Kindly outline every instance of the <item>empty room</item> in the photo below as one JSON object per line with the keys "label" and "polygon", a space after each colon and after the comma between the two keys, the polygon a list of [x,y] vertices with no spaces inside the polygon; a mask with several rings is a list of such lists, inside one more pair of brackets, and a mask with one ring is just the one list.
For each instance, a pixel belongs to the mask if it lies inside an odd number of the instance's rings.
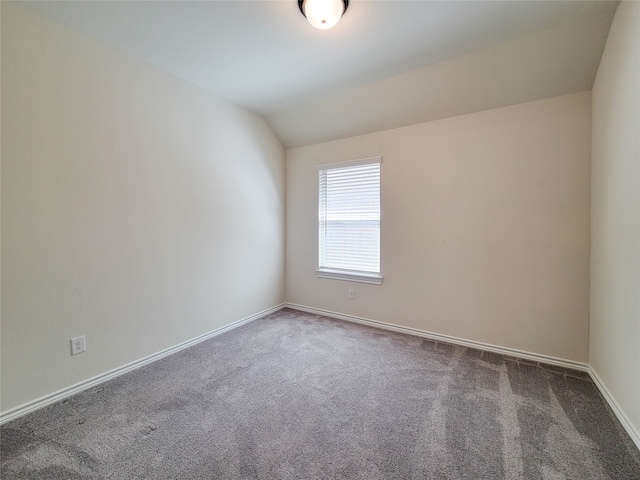
{"label": "empty room", "polygon": [[591,479],[640,480],[640,1],[477,1],[269,0],[247,1],[1,1],[1,195],[0,478],[5,479]]}

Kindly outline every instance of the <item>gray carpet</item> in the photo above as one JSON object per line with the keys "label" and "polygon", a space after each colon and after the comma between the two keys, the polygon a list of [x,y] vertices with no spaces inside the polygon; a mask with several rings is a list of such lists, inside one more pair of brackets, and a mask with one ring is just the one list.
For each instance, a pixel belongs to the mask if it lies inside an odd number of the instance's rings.
{"label": "gray carpet", "polygon": [[0,429],[1,479],[370,479],[640,479],[640,454],[585,373],[557,368],[289,310],[282,310],[7,424]]}

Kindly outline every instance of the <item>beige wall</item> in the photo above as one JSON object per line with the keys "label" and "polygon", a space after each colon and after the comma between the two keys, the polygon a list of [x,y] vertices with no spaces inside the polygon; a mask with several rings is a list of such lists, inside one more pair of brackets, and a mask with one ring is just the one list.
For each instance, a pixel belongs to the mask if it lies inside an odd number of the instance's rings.
{"label": "beige wall", "polygon": [[590,363],[634,426],[636,432],[640,432],[640,8],[639,2],[621,2],[615,16],[593,89],[593,111],[591,297],[591,324]]}
{"label": "beige wall", "polygon": [[[263,119],[114,50],[105,47],[39,17],[20,6],[2,2],[2,336],[2,411],[136,360],[278,304],[284,301],[284,149]],[[69,338],[85,334],[88,352],[70,357]]]}
{"label": "beige wall", "polygon": [[[585,92],[356,137],[287,150],[286,297],[288,302],[575,361],[588,361],[590,185],[590,92]],[[382,155],[382,273],[385,281],[379,286],[316,278],[317,256],[317,164]],[[356,288],[356,300],[347,299],[347,288]]]}

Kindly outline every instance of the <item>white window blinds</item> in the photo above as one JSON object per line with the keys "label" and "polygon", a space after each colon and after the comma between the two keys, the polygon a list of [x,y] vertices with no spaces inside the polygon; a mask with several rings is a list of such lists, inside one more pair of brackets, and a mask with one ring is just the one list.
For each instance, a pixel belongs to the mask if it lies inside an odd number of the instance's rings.
{"label": "white window blinds", "polygon": [[[348,275],[380,278],[380,157],[349,162],[319,165],[319,277],[324,272],[342,273]],[[345,278],[338,275],[329,275],[333,278]]]}

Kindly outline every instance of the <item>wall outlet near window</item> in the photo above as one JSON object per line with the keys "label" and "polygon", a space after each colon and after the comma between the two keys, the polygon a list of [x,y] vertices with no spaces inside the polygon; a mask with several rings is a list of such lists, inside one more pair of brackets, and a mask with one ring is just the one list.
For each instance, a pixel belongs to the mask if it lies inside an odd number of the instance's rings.
{"label": "wall outlet near window", "polygon": [[83,336],[78,337],[71,339],[71,355],[75,355],[86,351],[86,342],[84,334]]}
{"label": "wall outlet near window", "polygon": [[348,292],[348,298],[352,300],[356,299],[355,298],[355,289],[349,289]]}

